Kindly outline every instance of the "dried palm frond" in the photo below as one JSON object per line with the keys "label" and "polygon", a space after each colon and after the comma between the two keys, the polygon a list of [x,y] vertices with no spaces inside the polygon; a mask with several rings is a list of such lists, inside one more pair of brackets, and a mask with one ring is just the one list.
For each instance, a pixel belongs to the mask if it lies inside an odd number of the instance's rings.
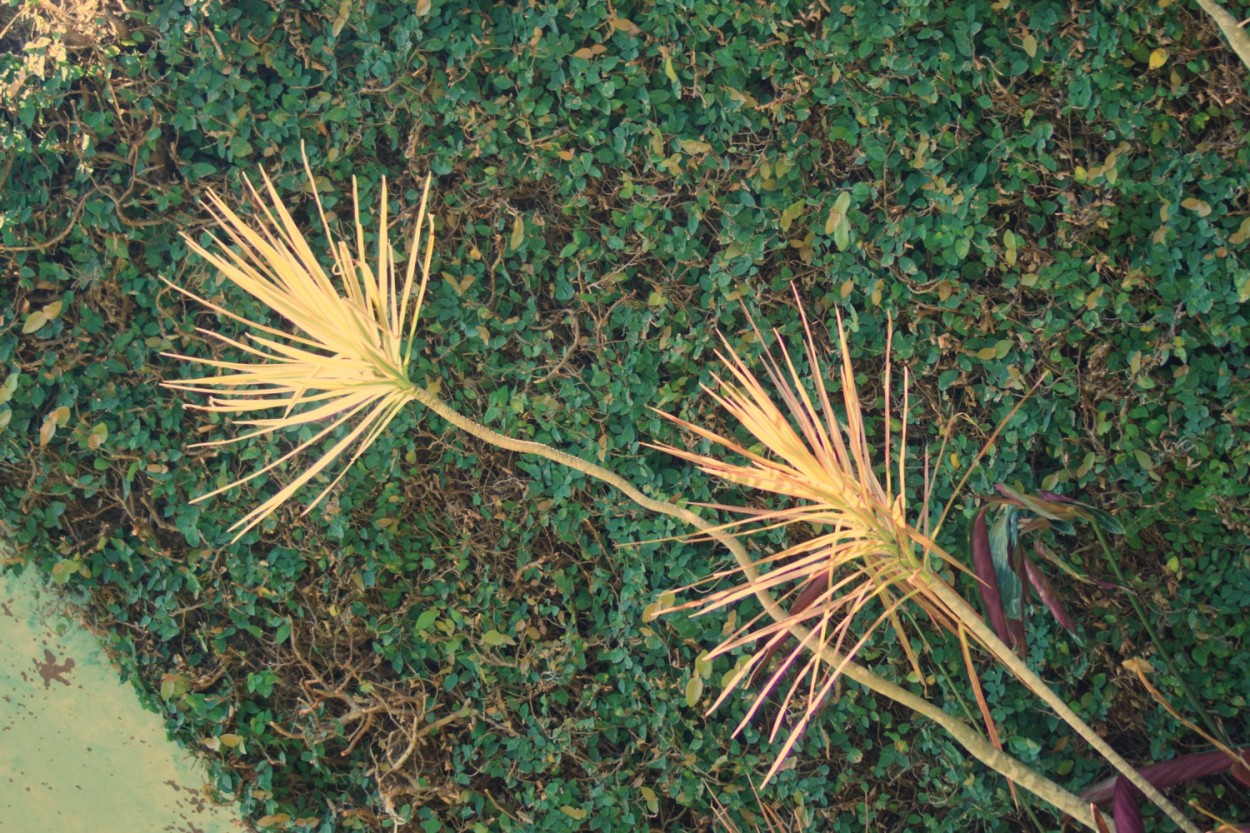
{"label": "dried palm frond", "polygon": [[[908,521],[904,493],[907,399],[904,393],[901,449],[897,457],[897,483],[890,460],[889,367],[885,377],[887,414],[883,439],[868,437],[842,322],[838,317],[842,417],[838,416],[820,371],[821,361],[805,313],[806,355],[814,378],[814,396],[810,395],[785,347],[780,346],[780,359],[764,351],[766,375],[782,404],[776,402],[723,335],[724,352],[716,353],[730,375],[704,391],[759,442],[760,454],[719,433],[670,415],[663,416],[742,459],[731,462],[669,446],[656,446],[726,481],[791,499],[780,509],[715,506],[748,516],[719,528],[739,536],[792,525],[822,529],[817,535],[756,562],[759,580],[747,580],[681,606],[702,615],[753,597],[762,589],[792,601],[787,618],[777,622],[762,614],[742,625],[709,654],[714,657],[750,644],[756,647],[711,708],[716,708],[738,687],[756,673],[787,640],[795,624],[806,627],[808,638],[788,652],[738,726],[739,731],[753,718],[772,690],[790,673],[793,677],[771,729],[770,740],[776,738],[792,700],[806,689],[806,703],[768,775],[770,779],[831,692],[845,666],[883,623],[890,623],[915,671],[923,678],[903,614],[905,603],[912,602],[941,628],[958,631],[958,614],[932,589],[938,562],[967,571],[933,543],[930,536]],[[821,659],[820,647],[830,647],[845,659],[832,666]],[[884,466],[884,483],[873,470],[879,452]],[[738,568],[712,577],[741,576]]]}
{"label": "dried palm frond", "polygon": [[[429,185],[427,178],[402,285],[398,283],[395,256],[388,239],[388,196],[383,180],[375,264],[369,265],[355,182],[353,192],[356,239],[354,248],[331,233],[312,173],[304,162],[331,253],[334,279],[326,272],[266,174],[262,170],[263,194],[248,181],[247,190],[258,214],[246,220],[215,193],[208,193],[210,212],[225,241],[212,234],[209,249],[183,235],[191,249],[220,271],[221,275],[290,323],[291,333],[251,320],[173,284],[174,288],[216,312],[251,328],[243,341],[200,328],[201,332],[249,356],[250,360],[232,361],[166,354],[216,371],[198,378],[164,383],[169,388],[209,395],[208,404],[184,406],[231,417],[277,411],[277,415],[233,421],[251,429],[230,439],[201,443],[198,448],[239,443],[283,429],[313,425],[314,436],[253,473],[191,501],[200,502],[263,475],[330,437],[343,425],[355,424],[311,465],[232,526],[236,540],[355,446],[342,470],[305,509],[305,514],[320,502],[354,462],[414,396],[408,372],[413,335],[427,283],[434,238],[433,220],[426,213]],[[414,292],[419,260],[422,274]],[[422,253],[422,233],[428,228]]]}

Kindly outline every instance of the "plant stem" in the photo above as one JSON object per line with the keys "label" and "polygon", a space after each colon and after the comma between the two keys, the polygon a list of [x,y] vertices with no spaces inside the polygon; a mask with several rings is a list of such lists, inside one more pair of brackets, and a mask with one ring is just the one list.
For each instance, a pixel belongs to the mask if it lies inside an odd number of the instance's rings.
{"label": "plant stem", "polygon": [[[1140,602],[1132,590],[1128,589],[1128,597],[1131,605],[1168,670],[1176,679],[1190,703],[1191,708],[1196,711],[1213,737],[1219,738],[1228,743],[1227,739],[1206,710],[1191,687],[1180,673],[1147,616]],[[1127,589],[1128,583],[1120,568],[1117,558],[1109,546],[1102,529],[1096,522],[1091,522],[1093,529],[1103,550],[1105,560],[1110,566],[1117,580]]]}
{"label": "plant stem", "polygon": [[[861,685],[906,707],[938,724],[969,753],[984,764],[1076,820],[1091,830],[1097,830],[1089,806],[1072,793],[993,745],[967,723],[945,712],[930,702],[854,662],[848,662],[843,673]],[[414,387],[413,398],[454,426],[483,441],[506,450],[539,456],[597,479],[615,488],[642,508],[686,522],[718,541],[731,551],[748,580],[753,581],[759,576],[757,568],[740,541],[682,506],[648,497],[625,479],[607,469],[541,443],[511,438],[464,417],[425,388]],[[761,588],[755,595],[768,613],[776,621],[785,621],[789,615],[773,597]],[[835,667],[845,659],[826,645],[818,649],[822,660]],[[789,627],[791,634],[802,643],[807,639],[808,628],[792,623]],[[974,610],[971,617],[977,622],[982,621]]]}
{"label": "plant stem", "polygon": [[1057,713],[1059,717],[1084,739],[1122,775],[1133,783],[1185,833],[1202,833],[1192,822],[1099,735],[1010,648],[995,633],[972,607],[951,587],[936,576],[928,583],[934,594],[940,598],[972,634],[1016,677]]}

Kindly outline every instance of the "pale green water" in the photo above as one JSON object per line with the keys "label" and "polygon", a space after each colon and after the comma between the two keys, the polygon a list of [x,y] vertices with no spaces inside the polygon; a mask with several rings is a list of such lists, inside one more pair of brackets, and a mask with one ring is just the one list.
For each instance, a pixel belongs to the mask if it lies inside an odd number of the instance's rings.
{"label": "pale green water", "polygon": [[131,687],[123,684],[94,637],[56,604],[56,598],[29,571],[21,577],[0,575],[0,833],[239,833],[246,830],[233,808],[215,805],[205,796],[203,775],[187,752],[167,739],[160,717],[143,709]]}

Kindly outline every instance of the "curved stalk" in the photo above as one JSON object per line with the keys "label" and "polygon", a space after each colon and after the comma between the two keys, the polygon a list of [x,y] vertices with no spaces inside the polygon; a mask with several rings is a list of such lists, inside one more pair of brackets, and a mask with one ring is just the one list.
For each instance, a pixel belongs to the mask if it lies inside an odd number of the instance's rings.
{"label": "curved stalk", "polygon": [[[925,699],[852,661],[846,664],[844,674],[873,692],[891,699],[938,724],[971,755],[992,769],[1092,830],[1098,830],[1088,805],[1066,789],[994,746],[966,722],[945,712]],[[452,425],[481,440],[503,449],[542,457],[590,476],[615,488],[642,508],[680,520],[707,534],[730,550],[748,579],[756,579],[760,573],[740,541],[682,506],[646,496],[627,480],[600,466],[537,442],[516,439],[497,432],[463,416],[426,389],[414,386],[411,396]],[[755,594],[769,615],[778,622],[788,618],[787,611],[762,588]],[[833,666],[843,663],[845,657],[824,645],[819,652],[822,660]],[[807,638],[808,629],[792,623],[789,631],[801,642]],[[973,611],[971,619],[980,623],[980,616]]]}
{"label": "curved stalk", "polygon": [[973,608],[952,588],[943,581],[936,578],[929,583],[935,593],[956,613],[963,624],[1015,677],[1023,683],[1120,773],[1135,785],[1185,833],[1201,833],[1200,829],[1116,751],[1091,727],[1021,659],[997,635]]}

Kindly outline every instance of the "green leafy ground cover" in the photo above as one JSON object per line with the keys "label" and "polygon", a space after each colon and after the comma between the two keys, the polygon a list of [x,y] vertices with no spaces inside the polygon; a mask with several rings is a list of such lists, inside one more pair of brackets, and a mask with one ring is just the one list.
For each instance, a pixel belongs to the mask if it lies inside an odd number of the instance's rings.
{"label": "green leafy ground cover", "polygon": [[[371,205],[384,174],[409,208],[427,171],[434,174],[440,242],[419,345],[423,374],[461,409],[503,432],[561,445],[668,496],[734,503],[742,497],[639,443],[687,441],[647,408],[712,422],[698,384],[709,381],[717,328],[742,351],[752,347],[743,307],[793,341],[800,330],[792,283],[823,325],[841,308],[878,415],[888,314],[896,322],[895,357],[914,374],[910,433],[917,459],[953,431],[934,478],[938,506],[997,422],[1045,370],[1051,374],[969,481],[974,494],[1002,481],[1059,491],[1111,510],[1129,530],[1115,545],[1133,586],[1208,712],[1234,741],[1245,742],[1250,588],[1250,373],[1245,346],[1250,285],[1246,73],[1207,20],[1183,4],[775,4],[421,3],[161,3],[133,6],[0,7],[0,269],[0,496],[5,534],[89,610],[178,737],[213,754],[220,787],[269,830],[445,830],[709,829],[713,797],[746,823],[757,808],[750,789],[776,751],[755,727],[731,739],[745,700],[703,717],[731,663],[695,664],[727,619],[643,621],[658,593],[726,566],[724,554],[698,543],[642,543],[682,532],[555,466],[481,446],[415,410],[405,413],[309,518],[288,506],[233,547],[225,530],[285,475],[192,507],[188,499],[246,474],[289,444],[259,441],[212,453],[186,447],[230,430],[201,422],[157,382],[187,372],[161,352],[215,350],[193,328],[229,326],[166,288],[162,276],[216,298],[221,281],[190,257],[176,232],[202,233],[204,189],[238,195],[241,176],[264,164],[317,236],[298,161],[303,141],[327,205],[348,221],[351,175]],[[1055,827],[1044,807],[1035,820],[940,733],[848,686],[763,798],[807,830],[1011,830]],[[1148,698],[1119,662],[1151,651],[1124,594],[1055,577],[1082,627],[1078,640],[1037,616],[1029,659],[1135,762],[1201,747]],[[1066,783],[1083,786],[1104,773],[1025,693],[986,666],[986,691],[1011,752]],[[937,641],[929,694],[971,715],[957,648]],[[1218,779],[1197,793],[1213,811],[1247,820],[1250,804]],[[1070,563],[1104,577],[1095,540],[1057,541]],[[865,655],[880,662],[893,648],[883,634]],[[1178,681],[1163,674],[1160,688],[1180,702]],[[954,552],[966,522],[947,527]]]}

